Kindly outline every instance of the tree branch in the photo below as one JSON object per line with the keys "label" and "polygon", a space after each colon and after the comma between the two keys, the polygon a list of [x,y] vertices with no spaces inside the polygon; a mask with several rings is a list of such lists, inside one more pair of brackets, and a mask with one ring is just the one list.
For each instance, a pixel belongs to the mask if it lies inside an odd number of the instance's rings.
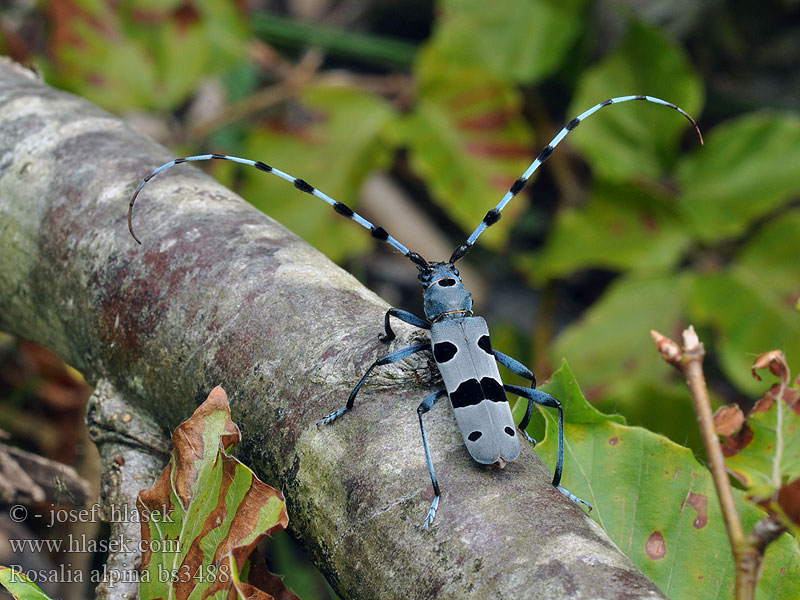
{"label": "tree branch", "polygon": [[[291,530],[344,598],[663,598],[653,584],[640,574],[588,517],[550,485],[550,475],[533,451],[525,447],[519,460],[502,470],[486,471],[470,459],[446,405],[437,408],[427,422],[443,496],[432,532],[419,530],[432,496],[414,408],[433,387],[427,356],[380,368],[350,414],[319,431],[314,422],[340,405],[370,362],[388,350],[378,339],[386,304],[295,236],[192,167],[179,167],[151,182],[137,204],[135,218],[144,246],[138,247],[125,230],[128,197],[145,173],[171,158],[170,153],[87,102],[49,88],[19,67],[0,61],[0,254],[5,258],[0,275],[0,328],[53,349],[95,384],[104,379],[141,418],[151,418],[168,430],[187,417],[217,383],[225,386],[244,439],[237,454],[287,497]],[[287,186],[286,199],[300,211],[324,210]],[[391,347],[412,343],[407,327]]]}

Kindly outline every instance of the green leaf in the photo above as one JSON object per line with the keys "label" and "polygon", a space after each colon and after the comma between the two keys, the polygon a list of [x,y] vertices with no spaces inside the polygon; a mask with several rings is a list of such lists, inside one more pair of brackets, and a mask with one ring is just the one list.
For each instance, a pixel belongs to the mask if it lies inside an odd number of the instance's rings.
{"label": "green leaf", "polygon": [[208,63],[214,50],[209,45],[204,31],[199,27],[186,28],[179,24],[167,22],[157,30],[158,59],[156,63],[158,74],[158,96],[154,98],[157,107],[163,110],[167,110],[177,105],[190,94],[195,84],[210,71]]}
{"label": "green leaf", "polygon": [[[609,97],[642,94],[654,96],[674,103],[696,117],[702,104],[703,94],[700,81],[684,52],[660,31],[640,25],[634,25],[622,46],[593,68],[586,71],[579,81],[569,113],[575,116]],[[678,141],[689,125],[685,118],[673,110],[639,101],[606,108],[583,122],[569,140],[586,155],[597,174],[612,179],[620,179],[641,176],[656,179],[670,171],[676,155]]]}
{"label": "green leaf", "polygon": [[797,116],[788,114],[760,113],[744,116],[716,127],[708,137],[706,145],[682,161],[677,170],[677,179],[683,192],[679,198],[679,206],[695,236],[707,241],[729,238],[745,232],[752,222],[773,210],[800,192],[800,120]]}
{"label": "green leaf", "polygon": [[25,575],[9,567],[0,566],[0,584],[17,600],[50,600],[48,596],[32,581]]}
{"label": "green leaf", "polygon": [[[521,96],[514,86],[490,72],[477,67],[455,67],[429,47],[419,53],[416,68],[420,88],[417,101],[412,112],[397,120],[385,131],[394,146],[406,146],[410,149],[409,158],[414,171],[423,177],[434,200],[466,232],[472,232],[489,209],[493,207],[533,159],[530,148],[532,141],[531,132],[520,114]],[[487,229],[481,240],[496,245],[507,238],[507,231],[503,226]],[[524,201],[518,197],[503,213],[504,219],[510,219],[524,208]]]}
{"label": "green leaf", "polygon": [[[307,87],[300,98],[312,116],[303,127],[292,131],[262,128],[251,132],[246,143],[246,155],[258,158],[278,169],[305,180],[338,201],[357,209],[356,197],[365,177],[372,171],[388,165],[390,154],[378,135],[393,114],[392,108],[378,97],[350,87],[323,84]],[[322,201],[300,194],[287,182],[252,169],[242,169],[241,173],[244,180],[242,194],[250,202],[308,241],[334,261],[362,252],[373,246],[369,234],[354,223],[336,214]],[[402,239],[402,235],[386,224],[390,233]]]}
{"label": "green leaf", "polygon": [[736,258],[733,269],[749,280],[757,280],[774,295],[776,303],[790,306],[796,303],[800,294],[800,219],[800,209],[795,208],[766,224],[750,237]]}
{"label": "green leaf", "polygon": [[196,597],[224,599],[233,587],[234,575],[231,571],[231,559],[249,573],[249,559],[259,541],[274,530],[285,528],[288,519],[281,494],[256,478],[250,470],[225,452],[240,440],[239,428],[232,422],[225,392],[218,386],[187,421],[174,430],[172,437],[174,448],[168,465],[153,486],[139,493],[136,506],[140,513],[144,551],[142,555],[139,594],[140,598]]}
{"label": "green leaf", "polygon": [[540,387],[558,399],[564,407],[569,406],[569,411],[564,412],[565,423],[588,425],[610,422],[625,425],[625,418],[621,415],[609,415],[600,411],[586,400],[579,385],[566,360],[562,359],[561,365],[548,382]]}
{"label": "green leaf", "polygon": [[667,332],[680,331],[683,325],[684,301],[688,282],[686,276],[676,275],[622,278],[613,282],[600,299],[589,308],[584,316],[563,330],[551,345],[551,362],[556,363],[563,357],[568,357],[570,364],[592,396],[631,397],[644,382],[664,381],[670,375],[654,348],[648,332],[652,329]]}
{"label": "green leaf", "polygon": [[725,439],[726,466],[749,490],[760,498],[768,498],[784,484],[800,477],[800,405],[797,386],[790,386],[791,377],[784,357],[780,351],[771,351],[758,357],[754,363],[753,374],[760,379],[756,372],[757,368],[763,369],[769,367],[771,371],[778,373],[781,382],[771,386],[749,412],[740,431]]}
{"label": "green leaf", "polygon": [[559,213],[554,227],[548,236],[547,245],[539,253],[523,255],[519,262],[534,281],[543,282],[549,279],[565,276],[577,270],[595,267],[621,271],[634,270],[662,271],[674,265],[690,240],[682,228],[666,196],[653,189],[599,181],[596,185],[588,202],[582,206],[565,208]]}
{"label": "green leaf", "polygon": [[[733,581],[733,560],[710,473],[697,461],[689,450],[643,428],[626,426],[616,420],[601,420],[598,413],[588,413],[587,403],[568,367],[564,365],[542,389],[561,399],[565,414],[565,457],[563,486],[594,505],[591,515],[604,529],[619,548],[670,598],[698,600],[730,598]],[[800,584],[800,551],[790,535],[784,534],[768,548],[764,562],[762,580],[758,587],[757,598],[793,599]],[[537,447],[537,452],[551,469],[555,465],[556,443],[556,413],[548,409],[539,409],[547,421],[547,434]],[[748,531],[765,513],[746,502],[742,492],[735,490],[736,506]]]}
{"label": "green leaf", "polygon": [[452,67],[478,66],[501,77],[519,82],[532,83],[554,72],[562,62],[581,29],[581,21],[585,0],[496,0],[488,11],[486,3],[480,0],[445,0],[438,5],[442,13],[431,43]]}
{"label": "green leaf", "polygon": [[593,403],[599,410],[619,412],[625,415],[628,424],[644,427],[650,431],[664,436],[676,443],[690,449],[697,455],[702,455],[704,447],[699,429],[695,425],[696,415],[684,381],[677,371],[667,369],[662,380],[650,381],[643,381],[637,385],[631,387],[630,392],[623,396],[607,394]]}
{"label": "green leaf", "polygon": [[776,348],[782,349],[791,362],[800,357],[800,315],[789,302],[781,303],[766,281],[746,270],[733,268],[727,273],[710,273],[694,279],[689,292],[689,312],[692,323],[713,326],[717,332],[716,347],[719,362],[729,379],[744,392],[753,395],[761,393],[760,386],[750,376],[750,367],[753,357],[764,351]]}

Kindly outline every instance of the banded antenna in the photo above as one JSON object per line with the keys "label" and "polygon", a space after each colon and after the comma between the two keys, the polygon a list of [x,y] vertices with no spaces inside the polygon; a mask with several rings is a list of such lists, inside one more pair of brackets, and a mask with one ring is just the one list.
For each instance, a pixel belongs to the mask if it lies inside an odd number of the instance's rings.
{"label": "banded antenna", "polygon": [[337,201],[312,186],[302,179],[294,177],[262,162],[233,156],[217,154],[204,154],[174,159],[157,168],[143,179],[130,200],[128,214],[128,224],[129,232],[137,243],[142,244],[134,232],[132,224],[132,216],[134,204],[141,190],[151,179],[160,173],[176,165],[188,162],[211,160],[224,160],[252,166],[263,172],[271,174],[291,183],[299,190],[322,200],[331,206],[337,213],[354,221],[369,231],[373,238],[389,244],[413,262],[419,267],[424,268],[428,266],[427,261],[419,254],[411,251],[393,237],[383,228],[375,225],[354,211],[345,204]]}
{"label": "banded antenna", "polygon": [[549,158],[558,144],[584,120],[601,109],[607,106],[635,100],[642,100],[668,107],[675,110],[685,117],[694,127],[702,146],[703,140],[701,132],[695,120],[681,108],[670,102],[650,96],[642,95],[627,96],[611,98],[592,107],[573,119],[549,142],[521,176],[517,179],[495,207],[488,211],[482,221],[469,237],[466,242],[457,248],[450,258],[449,263],[453,264],[468,252],[485,229],[494,224],[500,219],[502,210],[508,202],[523,190],[538,167]]}

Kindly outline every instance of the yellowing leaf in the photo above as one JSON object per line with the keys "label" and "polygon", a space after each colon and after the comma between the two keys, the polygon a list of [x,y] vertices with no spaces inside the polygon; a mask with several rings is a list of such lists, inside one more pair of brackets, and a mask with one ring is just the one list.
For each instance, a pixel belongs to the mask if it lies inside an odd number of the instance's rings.
{"label": "yellowing leaf", "polygon": [[89,2],[77,0],[61,0],[51,6],[54,32],[52,45],[57,67],[43,63],[49,80],[79,93],[109,109],[123,110],[145,106],[166,109],[184,101],[201,79],[230,67],[245,58],[246,25],[239,8],[232,3],[201,0],[193,2],[190,10],[182,10],[181,3],[173,1],[156,3],[151,0],[136,0],[115,5],[107,2]]}
{"label": "yellowing leaf", "polygon": [[[599,64],[582,75],[569,112],[572,117],[609,97],[640,94],[655,96],[674,103],[697,118],[703,94],[699,79],[684,52],[665,35],[657,30],[640,25],[632,27],[627,39],[614,53],[610,54]],[[676,156],[678,139],[691,125],[677,112],[645,102],[631,102],[605,109],[579,126],[569,140],[588,157],[595,172],[611,179],[628,179],[634,176],[660,177],[669,170]]]}

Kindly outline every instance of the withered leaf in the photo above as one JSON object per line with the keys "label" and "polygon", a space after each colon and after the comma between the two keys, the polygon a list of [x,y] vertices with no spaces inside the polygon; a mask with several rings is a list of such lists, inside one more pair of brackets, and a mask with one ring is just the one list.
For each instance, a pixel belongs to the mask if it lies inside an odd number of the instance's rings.
{"label": "withered leaf", "polygon": [[[259,541],[274,531],[286,527],[288,520],[282,495],[278,491],[263,483],[245,466],[225,452],[240,440],[239,428],[231,421],[227,397],[221,387],[216,387],[188,420],[175,429],[172,436],[174,446],[169,463],[153,486],[140,492],[136,503],[140,514],[144,550],[142,555],[139,594],[140,598],[236,598],[234,582],[240,574],[231,572],[232,561],[247,573],[251,555]],[[268,599],[273,597],[263,592],[255,597]]]}
{"label": "withered leaf", "polygon": [[713,416],[714,424],[717,434],[726,437],[731,435],[740,429],[745,420],[744,415],[740,407],[736,404],[731,404],[723,406],[716,410]]}

